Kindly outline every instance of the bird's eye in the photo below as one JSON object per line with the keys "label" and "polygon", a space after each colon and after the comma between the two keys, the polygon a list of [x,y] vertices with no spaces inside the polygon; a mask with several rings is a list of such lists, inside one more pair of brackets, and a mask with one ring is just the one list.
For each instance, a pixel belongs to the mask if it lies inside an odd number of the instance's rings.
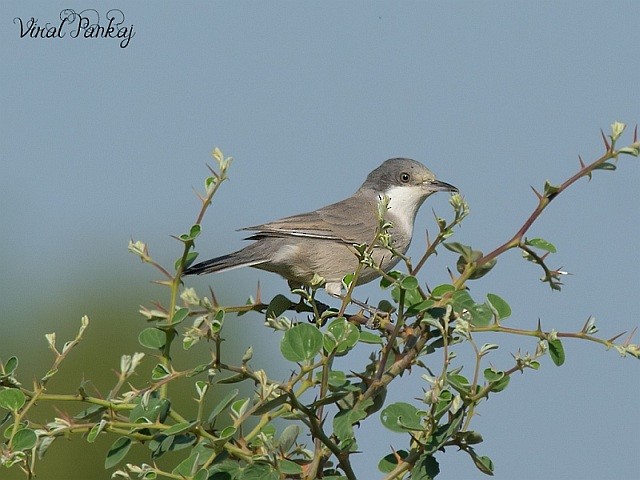
{"label": "bird's eye", "polygon": [[408,183],[410,180],[410,176],[408,173],[404,172],[402,173],[401,173],[399,178],[402,183]]}

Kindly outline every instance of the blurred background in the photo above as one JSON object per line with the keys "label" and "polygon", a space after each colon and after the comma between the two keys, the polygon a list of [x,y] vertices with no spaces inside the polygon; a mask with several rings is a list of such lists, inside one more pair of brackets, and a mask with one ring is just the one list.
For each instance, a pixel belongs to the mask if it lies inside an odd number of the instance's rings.
{"label": "blurred background", "polygon": [[[201,189],[214,146],[235,158],[230,174],[203,223],[197,246],[201,260],[241,248],[243,235],[235,229],[316,208],[353,194],[371,170],[387,158],[404,155],[426,163],[441,179],[459,187],[473,210],[453,239],[488,252],[512,236],[536,205],[529,186],[561,182],[577,171],[579,154],[589,163],[603,151],[599,130],[618,120],[631,126],[619,144],[630,143],[632,127],[640,120],[638,2],[352,2],[137,2],[119,6],[136,34],[125,49],[111,38],[20,38],[19,18],[57,25],[66,1],[5,1],[0,4],[1,105],[0,220],[0,360],[18,355],[20,379],[41,378],[53,361],[43,335],[55,330],[61,343],[72,337],[85,313],[92,321],[84,339],[49,386],[49,392],[72,392],[85,378],[105,393],[114,382],[121,355],[143,350],[136,337],[145,326],[137,308],[167,299],[167,290],[152,283],[158,273],[127,252],[129,239],[146,241],[154,259],[171,268],[182,247],[169,236],[188,230],[200,206],[191,188]],[[472,425],[486,440],[476,450],[494,460],[496,479],[632,478],[640,469],[637,446],[640,363],[591,343],[565,341],[567,362],[559,369],[546,357],[540,371],[514,376],[508,389],[482,405]],[[637,327],[640,164],[636,158],[623,157],[616,172],[596,172],[590,184],[583,180],[561,196],[532,228],[528,237],[543,237],[558,246],[549,263],[570,272],[560,293],[539,282],[541,271],[512,251],[470,293],[480,302],[489,291],[505,298],[514,309],[509,325],[533,329],[540,318],[543,327],[575,332],[593,314],[605,338]],[[101,466],[108,446],[116,437],[103,437],[92,447],[76,436],[55,443],[36,471],[42,479],[110,478]],[[279,335],[264,329],[261,314],[227,319],[225,349],[236,360],[250,344],[255,348],[254,365],[266,364],[271,378],[287,378],[290,366],[279,360]],[[186,281],[204,294],[210,284],[223,304],[244,303],[260,280],[264,298],[288,292],[285,281],[274,275],[248,269]],[[405,438],[382,429],[375,418],[360,427],[360,454],[353,459],[360,478],[378,478],[377,460],[394,448],[405,448]],[[444,218],[452,215],[446,193],[430,198],[418,216],[410,255],[416,258],[424,251],[425,230],[436,231],[431,208]],[[512,366],[511,352],[536,350],[532,339],[487,336],[478,341],[502,343],[490,360],[498,369]],[[445,478],[480,478],[466,454],[452,452],[437,457]],[[447,281],[446,267],[455,267],[456,255],[445,250],[423,271],[420,280],[434,286]],[[425,386],[417,370],[389,393],[388,402],[420,397]],[[176,359],[179,367],[208,360],[208,346],[201,345]],[[358,288],[358,297],[376,303],[386,295],[375,283]],[[96,0],[72,5],[77,12],[90,7],[104,15],[114,4]],[[138,445],[126,460],[149,463],[149,451]],[[44,403],[38,406],[44,418],[60,414]],[[191,409],[193,392],[187,390],[179,402]],[[5,470],[0,478],[22,478]],[[367,358],[364,347],[353,358]],[[344,359],[335,368],[350,370]],[[148,350],[145,368],[154,362]]]}

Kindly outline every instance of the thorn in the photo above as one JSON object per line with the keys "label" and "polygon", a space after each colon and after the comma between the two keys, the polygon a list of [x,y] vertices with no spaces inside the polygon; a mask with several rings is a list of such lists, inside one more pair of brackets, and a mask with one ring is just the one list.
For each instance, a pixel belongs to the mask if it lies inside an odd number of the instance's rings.
{"label": "thorn", "polygon": [[619,334],[614,336],[607,340],[610,343],[612,343],[619,338],[627,333],[628,332],[624,331]]}
{"label": "thorn", "polygon": [[583,160],[580,155],[578,156],[581,168],[582,169],[584,169],[586,165],[585,164],[583,161]]}
{"label": "thorn", "polygon": [[447,266],[447,270],[450,277],[452,281],[456,281],[455,280],[454,276],[450,268],[448,267]]}
{"label": "thorn", "polygon": [[160,301],[153,301],[152,304],[153,305],[159,310],[165,313],[166,313],[169,311],[158,302]]}
{"label": "thorn", "polygon": [[218,308],[219,306],[219,304],[216,297],[214,292],[211,286],[209,286],[209,290],[211,295],[211,299],[212,305],[214,308]]}
{"label": "thorn", "polygon": [[532,186],[529,187],[531,188],[538,199],[538,200],[542,199],[542,195]]}
{"label": "thorn", "polygon": [[611,147],[602,129],[601,130],[601,135],[606,148],[607,153],[609,150],[610,152]]}
{"label": "thorn", "polygon": [[624,342],[623,344],[625,347],[629,345],[638,328],[639,327],[635,327]]}
{"label": "thorn", "polygon": [[541,333],[542,331],[541,327],[541,323],[540,318],[538,318],[537,327],[537,331]]}
{"label": "thorn", "polygon": [[550,252],[547,251],[545,254],[540,257],[540,258],[544,263],[544,261],[550,253]]}
{"label": "thorn", "polygon": [[431,243],[428,229],[425,229],[426,240],[427,242],[427,247],[430,247],[431,245]]}
{"label": "thorn", "polygon": [[638,126],[637,123],[634,129],[634,133],[633,142],[634,143],[638,142]]}
{"label": "thorn", "polygon": [[205,164],[207,168],[212,174],[214,176],[218,179],[220,178],[219,174],[214,170],[213,169],[212,167],[207,164]]}
{"label": "thorn", "polygon": [[257,286],[255,304],[260,304],[262,303],[261,298],[261,291],[260,282],[258,279]]}

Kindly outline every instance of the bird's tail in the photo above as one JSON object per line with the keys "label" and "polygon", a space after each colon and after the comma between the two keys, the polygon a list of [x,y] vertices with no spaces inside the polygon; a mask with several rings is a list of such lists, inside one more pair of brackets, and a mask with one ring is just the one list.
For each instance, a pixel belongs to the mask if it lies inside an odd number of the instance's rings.
{"label": "bird's tail", "polygon": [[200,275],[231,270],[237,268],[254,266],[266,262],[267,258],[258,257],[254,255],[248,254],[247,249],[205,261],[191,266],[184,270],[183,275]]}

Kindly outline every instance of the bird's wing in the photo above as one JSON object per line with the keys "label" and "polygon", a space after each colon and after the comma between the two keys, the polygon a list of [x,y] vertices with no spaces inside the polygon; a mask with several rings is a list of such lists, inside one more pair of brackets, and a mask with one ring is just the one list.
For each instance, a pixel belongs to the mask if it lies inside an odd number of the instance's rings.
{"label": "bird's wing", "polygon": [[258,239],[267,236],[287,236],[323,239],[338,241],[350,244],[368,243],[374,239],[377,225],[376,216],[376,202],[362,197],[356,198],[352,197],[312,212],[292,216],[260,225],[249,227],[241,229],[257,232],[247,239]]}

